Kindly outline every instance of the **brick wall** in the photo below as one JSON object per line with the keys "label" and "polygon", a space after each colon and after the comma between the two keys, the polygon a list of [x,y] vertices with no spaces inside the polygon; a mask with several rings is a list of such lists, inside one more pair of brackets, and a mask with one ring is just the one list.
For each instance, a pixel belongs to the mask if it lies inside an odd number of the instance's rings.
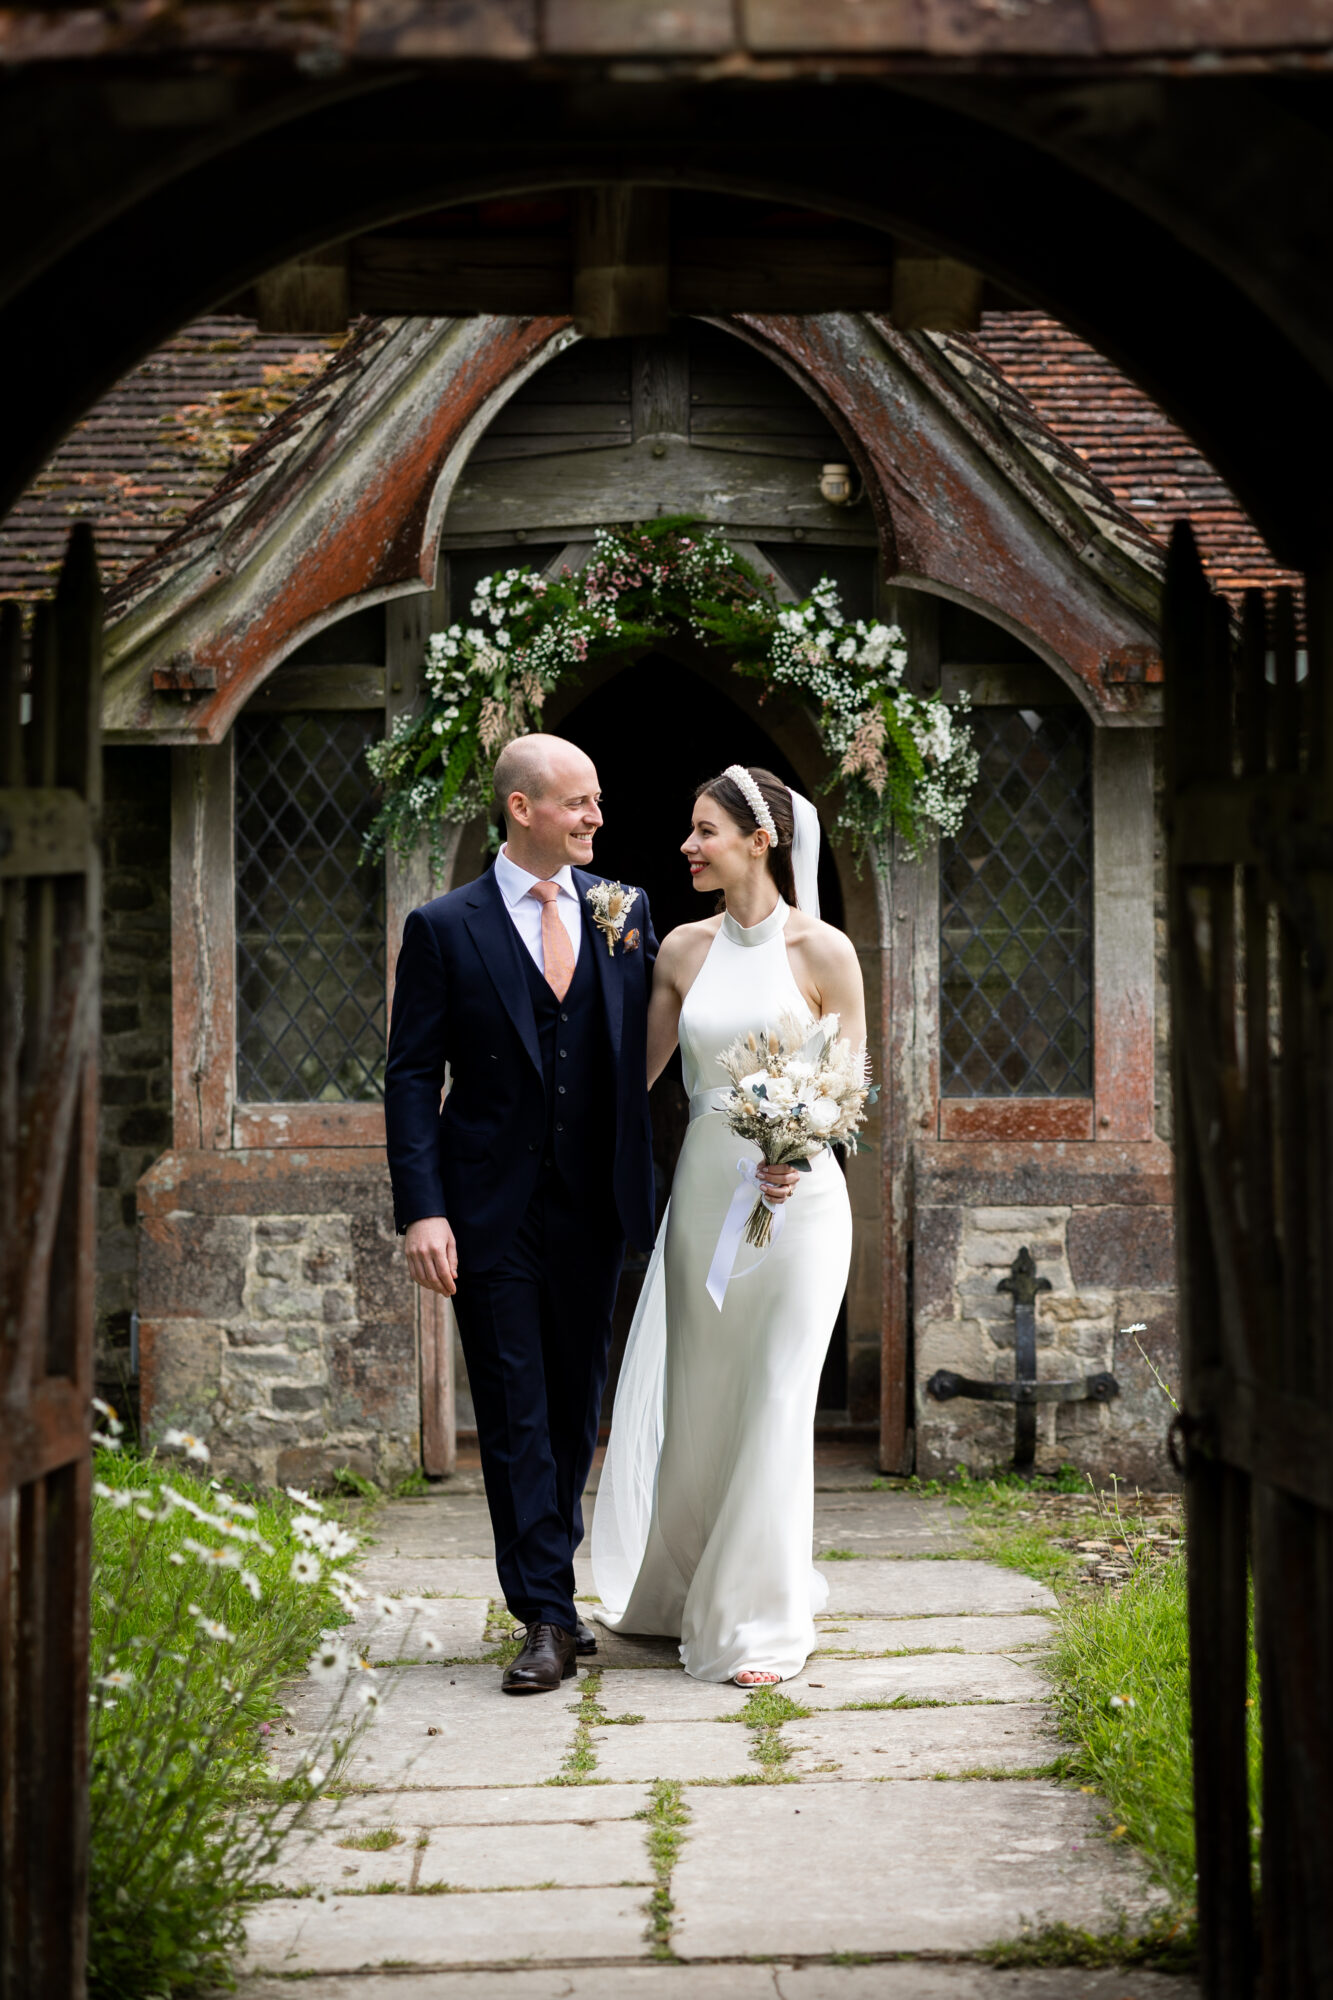
{"label": "brick wall", "polygon": [[129,1359],[130,1315],[136,1303],[136,1183],[171,1141],[170,768],[168,751],[110,746],[104,752],[104,936],[96,1333],[96,1372],[100,1390],[114,1401],[125,1398]]}

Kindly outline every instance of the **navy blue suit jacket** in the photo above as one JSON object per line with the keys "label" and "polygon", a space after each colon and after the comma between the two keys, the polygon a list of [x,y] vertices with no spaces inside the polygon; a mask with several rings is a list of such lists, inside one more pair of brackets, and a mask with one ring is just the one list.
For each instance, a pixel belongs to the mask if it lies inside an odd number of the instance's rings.
{"label": "navy blue suit jacket", "polygon": [[[399,1233],[421,1217],[446,1215],[454,1229],[462,1262],[478,1272],[490,1268],[526,1208],[537,1181],[548,1122],[540,1048],[523,946],[491,868],[481,878],[410,913],[397,965],[385,1084],[386,1140]],[[615,1146],[612,1181],[623,1234],[640,1249],[650,1249],[655,1231],[655,1199],[646,1073],[646,1009],[657,946],[646,897],[640,889],[612,954],[591,916],[585,893],[601,876],[571,870],[584,920],[583,950],[593,954],[608,1032],[615,1091]],[[441,1108],[446,1064],[452,1081]]]}

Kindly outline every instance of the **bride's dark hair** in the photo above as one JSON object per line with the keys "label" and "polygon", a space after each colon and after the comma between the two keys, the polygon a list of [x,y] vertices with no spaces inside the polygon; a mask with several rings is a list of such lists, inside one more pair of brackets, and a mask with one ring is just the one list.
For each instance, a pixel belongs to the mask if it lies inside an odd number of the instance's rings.
{"label": "bride's dark hair", "polygon": [[[794,816],[789,789],[771,772],[761,767],[745,767],[767,806],[776,830],[776,841],[770,841],[767,853],[767,865],[780,894],[787,903],[795,908],[797,901],[792,858]],[[724,773],[699,785],[694,799],[706,796],[713,798],[739,828],[747,834],[759,828],[754,813],[741,788]]]}

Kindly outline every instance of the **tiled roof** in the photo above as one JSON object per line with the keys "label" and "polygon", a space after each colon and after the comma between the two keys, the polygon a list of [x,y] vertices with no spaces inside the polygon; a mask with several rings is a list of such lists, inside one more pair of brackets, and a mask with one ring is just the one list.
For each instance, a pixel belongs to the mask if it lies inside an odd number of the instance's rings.
{"label": "tiled roof", "polygon": [[204,500],[269,418],[286,408],[337,351],[341,341],[321,337],[261,335],[251,319],[221,314],[193,323],[120,381],[74,429],[0,526],[0,596],[32,598],[48,592],[60,565],[71,521],[82,516],[94,521],[104,585],[111,585],[147,556]]}
{"label": "tiled roof", "polygon": [[1281,569],[1225,484],[1184,433],[1107,359],[1056,320],[1036,312],[986,313],[980,332],[967,340],[997,365],[1049,429],[1080,456],[1125,507],[1165,545],[1175,519],[1189,515],[1213,586],[1231,595],[1251,586],[1300,585],[1299,575]]}

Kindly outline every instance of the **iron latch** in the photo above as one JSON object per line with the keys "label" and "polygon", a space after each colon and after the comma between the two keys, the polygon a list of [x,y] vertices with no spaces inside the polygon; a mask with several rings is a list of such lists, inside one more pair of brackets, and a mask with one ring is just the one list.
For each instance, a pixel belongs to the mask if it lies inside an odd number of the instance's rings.
{"label": "iron latch", "polygon": [[1014,1302],[1015,1337],[1015,1379],[1011,1381],[982,1381],[939,1368],[927,1382],[927,1393],[937,1401],[959,1398],[1015,1403],[1015,1442],[1013,1470],[1022,1476],[1030,1476],[1034,1467],[1036,1435],[1036,1407],[1039,1403],[1091,1401],[1107,1402],[1119,1394],[1119,1386],[1113,1374],[1101,1372],[1067,1381],[1037,1381],[1035,1307],[1037,1295],[1051,1289],[1050,1281],[1038,1275],[1030,1249],[1023,1245],[1011,1265],[1009,1275],[997,1284],[997,1290],[1011,1295]]}

